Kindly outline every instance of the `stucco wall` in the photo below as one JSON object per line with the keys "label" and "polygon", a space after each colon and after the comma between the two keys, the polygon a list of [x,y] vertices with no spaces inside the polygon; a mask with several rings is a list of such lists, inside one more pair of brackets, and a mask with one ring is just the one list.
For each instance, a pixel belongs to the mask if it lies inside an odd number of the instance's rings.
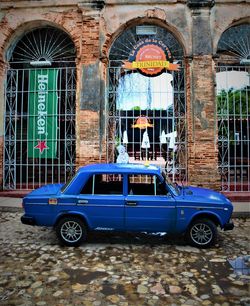
{"label": "stucco wall", "polygon": [[218,41],[222,33],[230,26],[242,22],[250,22],[249,1],[232,0],[205,1],[164,0],[152,1],[141,0],[137,1],[108,0],[104,1],[71,1],[67,0],[55,1],[44,0],[40,1],[8,1],[2,0],[0,8],[0,139],[1,153],[3,146],[4,116],[4,83],[8,57],[18,39],[27,31],[35,27],[47,24],[59,27],[70,35],[75,44],[77,51],[76,65],[77,69],[76,124],[77,144],[77,164],[80,165],[95,161],[105,160],[105,95],[106,71],[110,46],[123,30],[129,27],[146,22],[165,27],[177,38],[183,47],[186,60],[186,86],[188,130],[188,170],[190,183],[219,188],[219,177],[217,173],[217,158],[215,104],[215,81],[213,56],[216,52]]}

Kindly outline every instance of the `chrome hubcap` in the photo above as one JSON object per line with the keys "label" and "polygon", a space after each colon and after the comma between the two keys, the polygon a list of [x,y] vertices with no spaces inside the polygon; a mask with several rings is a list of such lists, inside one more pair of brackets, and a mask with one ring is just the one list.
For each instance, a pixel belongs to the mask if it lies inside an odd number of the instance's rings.
{"label": "chrome hubcap", "polygon": [[82,236],[82,229],[80,225],[77,222],[73,221],[68,221],[64,223],[61,228],[61,235],[65,241],[70,242],[77,242]]}
{"label": "chrome hubcap", "polygon": [[190,230],[192,240],[197,244],[201,245],[205,245],[209,243],[212,239],[213,237],[213,233],[210,227],[207,225],[203,223],[197,223],[191,228],[191,232]]}

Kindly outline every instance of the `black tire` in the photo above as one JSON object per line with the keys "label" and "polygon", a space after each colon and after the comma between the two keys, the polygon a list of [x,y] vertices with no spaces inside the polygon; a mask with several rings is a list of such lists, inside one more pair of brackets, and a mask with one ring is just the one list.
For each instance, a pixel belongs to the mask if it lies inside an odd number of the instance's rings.
{"label": "black tire", "polygon": [[195,247],[202,248],[207,248],[215,244],[217,240],[217,236],[218,234],[216,225],[211,220],[207,219],[197,219],[190,225],[188,230],[187,233],[187,237],[189,244]]}
{"label": "black tire", "polygon": [[87,239],[87,230],[86,226],[82,220],[80,218],[72,216],[68,216],[61,219],[56,226],[55,230],[58,238],[63,245],[74,247],[78,246]]}

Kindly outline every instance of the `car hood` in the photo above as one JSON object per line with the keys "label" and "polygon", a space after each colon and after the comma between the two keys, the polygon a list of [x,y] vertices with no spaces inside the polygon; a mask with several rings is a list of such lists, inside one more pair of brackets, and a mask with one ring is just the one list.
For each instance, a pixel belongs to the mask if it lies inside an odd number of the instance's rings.
{"label": "car hood", "polygon": [[64,184],[49,184],[51,185],[46,185],[35,190],[29,193],[26,197],[30,197],[36,196],[34,197],[41,196],[48,196],[57,195],[60,191],[63,185]]}
{"label": "car hood", "polygon": [[214,203],[212,204],[219,203],[226,203],[231,204],[231,203],[224,195],[220,193],[209,189],[197,187],[187,186],[189,187],[184,187],[183,192],[185,199],[191,200],[199,202],[200,201],[208,203]]}

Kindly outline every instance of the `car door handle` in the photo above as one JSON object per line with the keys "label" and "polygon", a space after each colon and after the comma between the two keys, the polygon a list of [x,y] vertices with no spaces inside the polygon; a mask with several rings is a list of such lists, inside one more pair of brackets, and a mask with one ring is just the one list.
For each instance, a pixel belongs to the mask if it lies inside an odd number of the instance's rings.
{"label": "car door handle", "polygon": [[78,204],[88,204],[88,200],[78,200]]}
{"label": "car door handle", "polygon": [[126,202],[126,205],[131,206],[137,206],[137,202]]}

